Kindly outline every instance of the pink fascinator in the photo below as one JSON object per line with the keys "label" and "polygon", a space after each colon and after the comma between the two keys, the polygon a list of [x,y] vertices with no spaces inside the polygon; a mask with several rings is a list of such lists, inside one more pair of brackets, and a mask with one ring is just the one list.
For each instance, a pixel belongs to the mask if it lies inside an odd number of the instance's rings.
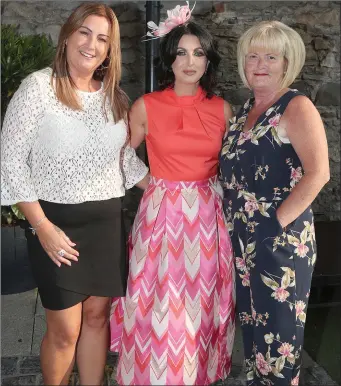
{"label": "pink fascinator", "polygon": [[187,22],[190,18],[193,10],[195,6],[195,2],[191,10],[189,7],[189,3],[190,2],[186,1],[187,5],[182,6],[178,5],[172,10],[167,10],[167,18],[164,22],[160,22],[159,27],[154,21],[149,21],[147,24],[148,28],[152,31],[148,31],[146,35],[150,38],[143,41],[161,38],[169,33],[174,28]]}

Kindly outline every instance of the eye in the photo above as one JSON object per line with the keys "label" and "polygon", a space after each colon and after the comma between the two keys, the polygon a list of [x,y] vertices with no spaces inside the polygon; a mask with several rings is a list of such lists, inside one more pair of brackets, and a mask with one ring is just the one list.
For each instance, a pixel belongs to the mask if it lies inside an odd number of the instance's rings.
{"label": "eye", "polygon": [[107,40],[104,38],[99,38],[99,40],[105,43],[107,43]]}
{"label": "eye", "polygon": [[79,32],[83,35],[88,35],[89,33],[88,32],[84,30],[80,30]]}
{"label": "eye", "polygon": [[271,60],[276,60],[276,57],[272,55],[270,55],[267,57]]}
{"label": "eye", "polygon": [[194,56],[203,57],[201,56],[206,56],[204,52],[202,51],[195,51],[194,54]]}
{"label": "eye", "polygon": [[186,52],[182,50],[178,50],[177,52],[177,56],[182,56],[186,55]]}

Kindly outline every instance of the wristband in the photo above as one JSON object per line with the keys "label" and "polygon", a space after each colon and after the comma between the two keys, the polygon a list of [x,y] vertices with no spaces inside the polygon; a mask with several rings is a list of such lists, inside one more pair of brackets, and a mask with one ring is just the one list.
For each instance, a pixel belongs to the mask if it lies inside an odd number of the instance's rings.
{"label": "wristband", "polygon": [[41,224],[47,217],[45,216],[43,217],[39,220],[38,221],[35,225],[34,227],[29,227],[29,228],[32,232],[33,235],[35,235],[37,230]]}

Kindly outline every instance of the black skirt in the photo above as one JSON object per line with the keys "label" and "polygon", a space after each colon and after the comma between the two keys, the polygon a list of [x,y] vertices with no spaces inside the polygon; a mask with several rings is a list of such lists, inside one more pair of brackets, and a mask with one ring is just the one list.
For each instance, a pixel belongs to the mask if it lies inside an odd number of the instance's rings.
{"label": "black skirt", "polygon": [[63,230],[70,239],[77,245],[73,248],[79,252],[78,262],[72,261],[71,267],[64,264],[59,267],[52,261],[40,244],[38,237],[33,235],[30,230],[26,231],[28,250],[33,272],[44,307],[50,309],[64,309],[76,304],[90,296],[118,297],[125,295],[128,270],[124,227],[120,197],[114,199],[92,202],[88,202],[77,204],[60,204],[39,200],[45,214],[49,220]]}

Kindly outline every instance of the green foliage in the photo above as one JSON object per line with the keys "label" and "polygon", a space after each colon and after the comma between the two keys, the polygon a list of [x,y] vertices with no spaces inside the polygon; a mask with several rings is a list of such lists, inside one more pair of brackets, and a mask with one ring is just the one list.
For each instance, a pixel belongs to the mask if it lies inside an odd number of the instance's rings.
{"label": "green foliage", "polygon": [[2,120],[9,102],[14,93],[18,88],[23,79],[33,72],[51,65],[55,52],[51,38],[45,35],[21,35],[18,31],[18,27],[11,25],[2,25],[1,29],[1,108]]}
{"label": "green foliage", "polygon": [[[13,95],[20,85],[23,79],[33,72],[51,65],[55,52],[51,38],[45,35],[30,35],[26,36],[22,35],[18,32],[18,27],[11,25],[2,25],[1,28],[1,121],[2,123],[9,102]],[[16,205],[1,208],[1,224],[12,225],[25,218],[19,210]]]}

